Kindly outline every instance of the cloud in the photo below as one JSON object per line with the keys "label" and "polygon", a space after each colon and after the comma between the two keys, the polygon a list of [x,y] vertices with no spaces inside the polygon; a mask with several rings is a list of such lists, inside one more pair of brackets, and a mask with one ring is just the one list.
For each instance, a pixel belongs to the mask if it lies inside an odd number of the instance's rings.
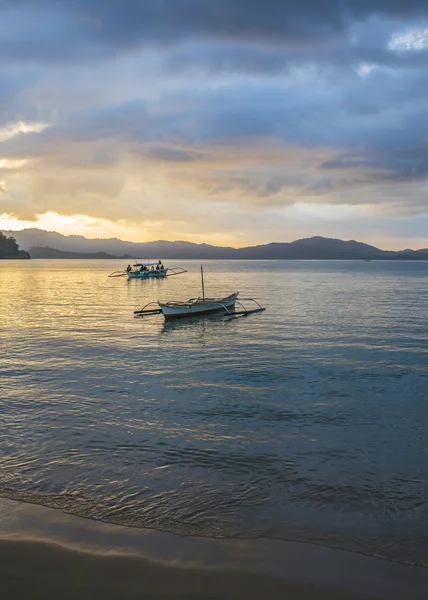
{"label": "cloud", "polygon": [[19,121],[10,123],[0,128],[0,142],[6,141],[18,135],[32,133],[36,132],[40,132],[47,128],[48,124],[41,122],[31,122]]}
{"label": "cloud", "polygon": [[[292,61],[331,57],[331,52],[337,52],[339,44],[344,46],[345,54],[368,53],[393,57],[395,46],[381,48],[372,42],[382,39],[386,32],[394,33],[400,20],[406,19],[412,21],[428,18],[428,9],[425,2],[418,0],[389,0],[302,0],[298,3],[279,0],[267,0],[261,4],[258,0],[164,0],[121,0],[40,0],[36,3],[25,0],[1,3],[0,55],[4,60],[22,62],[99,61],[123,53],[130,53],[142,48],[168,49],[190,42],[202,42],[212,46],[199,54],[181,54],[181,59],[173,62],[199,63],[204,56],[208,63],[220,67],[242,63],[251,70],[250,56],[256,59],[253,68],[259,71],[272,69],[289,60],[286,55],[290,52]],[[371,20],[376,22],[378,35],[367,45],[367,27]],[[230,44],[227,54],[221,50],[224,44]],[[216,46],[220,56],[215,56]]]}
{"label": "cloud", "polygon": [[18,0],[0,2],[0,161],[2,188],[0,210],[29,220],[49,211],[69,215],[77,214],[119,223],[162,223],[193,231],[204,222],[221,232],[228,214],[240,214],[250,232],[266,214],[270,224],[300,203],[335,210],[341,205],[391,216],[425,214],[428,210],[425,193],[428,174],[428,41],[428,4],[422,1],[306,0],[299,2],[240,0],[145,0],[103,0]]}

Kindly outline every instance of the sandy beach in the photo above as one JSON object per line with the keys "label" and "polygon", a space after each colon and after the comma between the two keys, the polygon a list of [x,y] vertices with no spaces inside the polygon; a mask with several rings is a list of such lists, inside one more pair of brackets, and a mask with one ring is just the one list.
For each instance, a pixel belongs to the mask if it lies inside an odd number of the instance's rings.
{"label": "sandy beach", "polygon": [[286,581],[276,578],[257,574],[186,568],[152,562],[138,557],[122,555],[109,556],[79,551],[50,543],[30,540],[14,541],[0,541],[0,587],[3,598],[35,598],[39,599],[74,598],[134,599],[141,598],[172,599],[198,598],[217,599],[257,599],[265,595],[271,598],[288,598],[292,600],[357,600],[358,596]]}
{"label": "sandy beach", "polygon": [[401,565],[337,550],[308,545],[269,540],[220,540],[196,538],[183,538],[174,535],[122,527],[75,517],[56,510],[1,498],[0,503],[0,591],[3,598],[50,599],[62,598],[69,599],[132,599],[137,598],[170,599],[201,598],[225,600],[231,599],[284,598],[291,600],[356,600],[366,598],[423,600],[428,588],[428,570]]}

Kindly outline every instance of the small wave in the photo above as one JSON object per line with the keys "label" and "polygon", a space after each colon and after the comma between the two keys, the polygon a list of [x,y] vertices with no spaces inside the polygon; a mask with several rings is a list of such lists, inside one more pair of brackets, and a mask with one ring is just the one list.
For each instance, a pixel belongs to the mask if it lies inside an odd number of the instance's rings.
{"label": "small wave", "polygon": [[[108,508],[97,500],[92,500],[77,494],[62,493],[58,494],[15,489],[2,487],[0,491],[0,497],[59,510],[67,514],[121,526],[170,533],[178,536],[219,539],[269,539],[305,543],[348,551],[401,564],[427,568],[426,552],[428,539],[412,540],[399,540],[378,536],[364,537],[343,535],[343,533],[325,532],[321,535],[304,527],[286,526],[278,524],[256,523],[247,530],[237,523],[229,521],[223,522],[215,518],[200,518],[200,506],[195,507],[193,515],[196,519],[188,518],[184,521],[165,516],[153,515],[146,509],[142,513],[122,505]],[[135,501],[136,495],[131,495],[126,499]],[[158,496],[157,501],[162,504],[162,498]]]}

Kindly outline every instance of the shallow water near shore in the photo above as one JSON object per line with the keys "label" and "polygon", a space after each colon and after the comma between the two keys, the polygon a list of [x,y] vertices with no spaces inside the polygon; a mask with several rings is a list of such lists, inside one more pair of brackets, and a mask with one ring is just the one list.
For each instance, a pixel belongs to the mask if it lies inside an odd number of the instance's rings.
{"label": "shallow water near shore", "polygon": [[158,282],[107,278],[107,274],[126,265],[119,261],[37,260],[25,262],[2,261],[0,265],[1,313],[0,412],[1,448],[0,495],[59,508],[75,514],[120,524],[200,537],[274,538],[314,542],[419,565],[428,564],[428,356],[426,333],[428,310],[428,263],[334,261],[205,261],[206,289],[209,295],[239,290],[243,296],[256,296],[267,312],[228,322],[218,316],[165,324],[161,317],[134,319],[132,312],[151,300],[191,298],[199,294],[198,261],[175,261],[190,272]]}

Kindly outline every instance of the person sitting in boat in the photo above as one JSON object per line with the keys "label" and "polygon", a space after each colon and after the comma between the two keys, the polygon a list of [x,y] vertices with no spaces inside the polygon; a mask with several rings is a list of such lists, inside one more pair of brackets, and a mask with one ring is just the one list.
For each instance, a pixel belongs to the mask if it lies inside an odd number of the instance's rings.
{"label": "person sitting in boat", "polygon": [[151,271],[154,271],[154,266],[152,266],[151,269]]}
{"label": "person sitting in boat", "polygon": [[159,264],[156,265],[156,270],[158,271],[160,268]]}
{"label": "person sitting in boat", "polygon": [[164,270],[164,266],[163,263],[161,263],[160,268],[160,270]]}
{"label": "person sitting in boat", "polygon": [[130,272],[132,269],[131,265],[128,264],[127,268],[126,269],[127,272]]}

